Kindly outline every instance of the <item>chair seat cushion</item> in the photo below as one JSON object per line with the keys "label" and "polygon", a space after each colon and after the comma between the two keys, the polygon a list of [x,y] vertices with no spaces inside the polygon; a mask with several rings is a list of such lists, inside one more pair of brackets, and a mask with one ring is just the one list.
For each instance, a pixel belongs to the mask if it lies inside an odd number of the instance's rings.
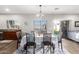
{"label": "chair seat cushion", "polygon": [[51,42],[47,41],[41,42],[45,45],[51,45]]}
{"label": "chair seat cushion", "polygon": [[37,44],[34,42],[27,42],[28,43],[25,45],[29,46],[33,46]]}
{"label": "chair seat cushion", "polygon": [[63,41],[58,41],[58,43],[61,43]]}
{"label": "chair seat cushion", "polygon": [[36,47],[36,43],[34,42],[27,42],[24,46],[24,50],[26,50],[28,45],[29,48],[30,46],[34,46],[35,49]]}

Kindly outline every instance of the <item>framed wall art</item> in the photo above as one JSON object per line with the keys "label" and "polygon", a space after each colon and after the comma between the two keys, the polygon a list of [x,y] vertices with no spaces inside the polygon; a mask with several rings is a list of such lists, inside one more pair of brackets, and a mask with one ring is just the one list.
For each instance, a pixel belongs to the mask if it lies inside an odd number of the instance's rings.
{"label": "framed wall art", "polygon": [[79,27],[79,21],[75,21],[75,27]]}

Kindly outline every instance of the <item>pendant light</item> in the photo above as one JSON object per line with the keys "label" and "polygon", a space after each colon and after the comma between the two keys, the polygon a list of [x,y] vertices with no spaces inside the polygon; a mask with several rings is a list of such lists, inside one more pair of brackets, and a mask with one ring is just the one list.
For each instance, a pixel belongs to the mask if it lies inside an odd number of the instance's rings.
{"label": "pendant light", "polygon": [[39,10],[39,14],[35,15],[40,18],[41,18],[45,15],[42,14],[42,5],[39,5],[40,11]]}
{"label": "pendant light", "polygon": [[44,15],[42,13],[42,5],[39,5],[40,9],[40,17],[41,19]]}
{"label": "pendant light", "polygon": [[40,9],[39,17],[41,18],[42,16],[41,17],[42,13],[41,9],[42,5],[39,5]]}

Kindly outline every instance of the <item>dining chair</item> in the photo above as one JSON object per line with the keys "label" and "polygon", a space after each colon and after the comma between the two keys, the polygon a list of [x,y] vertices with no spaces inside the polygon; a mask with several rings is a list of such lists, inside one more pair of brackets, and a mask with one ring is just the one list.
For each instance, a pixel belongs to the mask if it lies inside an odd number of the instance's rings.
{"label": "dining chair", "polygon": [[44,33],[43,36],[43,41],[41,45],[42,45],[43,51],[43,55],[45,52],[45,48],[43,47],[48,46],[50,50],[50,54],[51,52],[51,46],[53,49],[53,54],[54,52],[55,46],[51,40],[52,38],[51,33]]}
{"label": "dining chair", "polygon": [[58,37],[58,47],[61,48],[62,52],[63,50],[62,39],[62,35],[60,34]]}
{"label": "dining chair", "polygon": [[29,49],[32,45],[33,47],[33,54],[35,54],[36,43],[35,42],[35,34],[33,33],[26,33],[26,43],[24,47],[25,51],[26,49],[26,54],[28,51],[28,47]]}

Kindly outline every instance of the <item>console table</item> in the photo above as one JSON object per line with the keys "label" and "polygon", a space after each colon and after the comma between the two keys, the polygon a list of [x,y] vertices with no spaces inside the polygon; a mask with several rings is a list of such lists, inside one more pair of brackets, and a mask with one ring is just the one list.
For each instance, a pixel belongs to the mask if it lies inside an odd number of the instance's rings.
{"label": "console table", "polygon": [[18,49],[18,44],[19,40],[21,37],[21,30],[15,29],[0,29],[1,34],[1,38],[4,40],[17,40],[17,47]]}

